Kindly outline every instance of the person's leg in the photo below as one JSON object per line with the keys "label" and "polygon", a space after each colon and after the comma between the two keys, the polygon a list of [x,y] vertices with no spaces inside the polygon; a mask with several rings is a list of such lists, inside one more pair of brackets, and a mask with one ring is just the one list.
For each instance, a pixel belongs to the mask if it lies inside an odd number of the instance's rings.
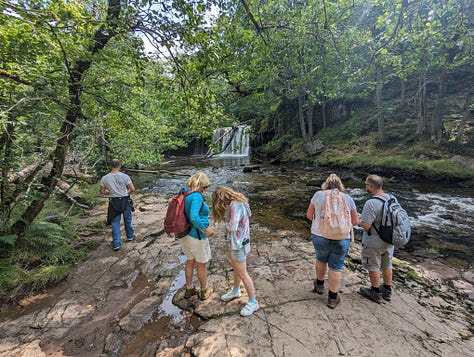
{"label": "person's leg", "polygon": [[315,267],[317,280],[322,281],[324,281],[327,269],[327,262],[321,262],[317,260],[315,263]]}
{"label": "person's leg", "polygon": [[120,229],[121,215],[119,214],[113,218],[111,222],[112,234],[112,244],[114,249],[119,248],[121,245],[121,234]]}
{"label": "person's leg", "polygon": [[131,207],[128,207],[124,212],[123,214],[124,218],[124,223],[126,234],[127,240],[133,240],[135,237],[135,235],[132,222],[132,212]]}
{"label": "person's leg", "polygon": [[196,262],[197,268],[197,277],[200,283],[201,289],[201,291],[205,290],[207,287],[207,270],[206,263]]}
{"label": "person's leg", "polygon": [[239,274],[238,273],[238,267],[235,266],[235,262],[230,259],[229,258],[229,262],[233,269],[233,287],[234,289],[239,288],[239,290],[242,282],[242,280]]}
{"label": "person's leg", "polygon": [[387,252],[382,255],[381,265],[381,269],[383,278],[383,283],[380,287],[383,299],[387,301],[391,301],[392,289],[392,277],[393,273],[392,262],[394,247],[388,247]]}
{"label": "person's leg", "polygon": [[360,294],[367,298],[372,300],[378,303],[382,303],[382,294],[380,290],[380,279],[381,261],[380,248],[375,248],[367,247],[363,249],[362,253],[363,263],[364,267],[369,271],[369,275],[371,286],[370,288],[362,287],[359,290]]}
{"label": "person's leg", "polygon": [[330,269],[329,268],[328,277],[328,285],[329,291],[333,292],[334,293],[338,293],[340,288],[342,272],[341,271],[337,271]]}
{"label": "person's leg", "polygon": [[254,286],[253,281],[247,271],[246,265],[246,261],[235,261],[234,259],[233,264],[234,268],[237,273],[242,281],[249,297],[247,304],[241,309],[240,314],[245,317],[250,316],[260,308],[260,306],[256,298],[256,294]]}
{"label": "person's leg", "polygon": [[328,242],[329,250],[328,265],[329,269],[328,276],[328,300],[327,304],[329,308],[334,308],[340,303],[340,298],[338,294],[340,289],[342,275],[342,271],[344,268],[344,262],[350,247],[350,240],[333,240]]}
{"label": "person's leg", "polygon": [[[243,283],[249,297],[250,298],[255,298],[256,294],[254,286],[253,281],[247,271],[246,267],[246,263],[244,260],[243,262],[239,261],[233,261],[232,264],[234,270],[234,274],[238,275],[239,278]],[[236,286],[235,284],[234,282],[234,286]]]}
{"label": "person's leg", "polygon": [[315,249],[316,256],[315,267],[316,278],[313,282],[313,288],[312,292],[320,294],[324,294],[324,281],[327,269],[327,265],[329,254],[329,240],[319,236],[312,235],[312,242]]}
{"label": "person's leg", "polygon": [[383,279],[384,286],[385,285],[391,286],[392,284],[392,276],[393,272],[392,267],[392,263],[394,248],[393,246],[387,248],[386,252],[384,252],[381,256],[381,268]]}
{"label": "person's leg", "polygon": [[380,271],[369,271],[369,276],[372,288],[378,289],[380,285]]}
{"label": "person's leg", "polygon": [[192,289],[193,287],[193,276],[195,264],[195,259],[187,259],[185,263],[185,275],[186,285],[187,289]]}

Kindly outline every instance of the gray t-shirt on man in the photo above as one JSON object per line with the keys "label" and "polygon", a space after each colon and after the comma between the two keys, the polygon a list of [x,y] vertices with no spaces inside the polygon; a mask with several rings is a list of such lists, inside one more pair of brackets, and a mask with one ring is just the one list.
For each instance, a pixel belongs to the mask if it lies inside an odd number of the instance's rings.
{"label": "gray t-shirt on man", "polygon": [[100,181],[100,186],[106,187],[110,191],[109,197],[124,197],[129,195],[127,187],[132,181],[130,177],[127,174],[120,172],[116,173],[109,173],[102,177]]}
{"label": "gray t-shirt on man", "polygon": [[[366,223],[373,225],[379,226],[381,222],[382,218],[382,212],[384,203],[378,199],[369,199],[365,202],[360,218],[360,220]],[[362,238],[362,245],[365,246],[375,248],[382,248],[390,245],[382,240],[372,226],[370,230],[370,236],[366,230],[364,230]],[[382,196],[386,199],[388,199],[393,196],[386,194]]]}

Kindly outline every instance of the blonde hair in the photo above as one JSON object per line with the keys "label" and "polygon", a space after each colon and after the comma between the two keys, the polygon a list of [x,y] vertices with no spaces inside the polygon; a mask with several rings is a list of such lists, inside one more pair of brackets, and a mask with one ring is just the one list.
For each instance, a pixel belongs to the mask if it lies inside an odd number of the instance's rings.
{"label": "blonde hair", "polygon": [[334,173],[331,173],[325,181],[320,187],[324,190],[332,189],[336,188],[337,189],[341,192],[345,192],[345,189],[340,178]]}
{"label": "blonde hair", "polygon": [[186,182],[186,187],[190,188],[193,190],[197,190],[209,187],[211,185],[210,181],[208,177],[205,173],[201,172],[197,172],[189,178]]}
{"label": "blonde hair", "polygon": [[248,198],[241,193],[235,191],[227,187],[223,186],[217,186],[212,195],[212,213],[213,217],[216,222],[223,222],[225,219],[225,213],[229,206],[231,201],[248,202]]}

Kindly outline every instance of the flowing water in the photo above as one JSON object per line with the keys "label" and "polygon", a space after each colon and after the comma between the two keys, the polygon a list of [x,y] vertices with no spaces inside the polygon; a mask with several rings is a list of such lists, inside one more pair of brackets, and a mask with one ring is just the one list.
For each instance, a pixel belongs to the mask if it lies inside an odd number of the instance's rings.
{"label": "flowing water", "polygon": [[[189,160],[177,160],[164,165],[162,174],[140,174],[133,177],[137,187],[146,192],[157,192],[171,196],[183,186],[188,176],[198,171],[204,171],[209,177],[213,186],[226,185],[243,193],[249,197],[253,215],[253,222],[269,228],[293,231],[309,235],[310,224],[305,217],[306,209],[313,194],[329,173],[327,169],[294,165],[258,165],[258,169],[248,172],[243,172],[243,166],[251,164],[249,157],[231,157],[202,160],[198,157],[194,157]],[[399,256],[416,259],[437,259],[450,266],[460,270],[469,270],[473,268],[474,238],[474,192],[465,188],[422,180],[414,182],[397,181],[389,179],[385,181],[384,190],[395,195],[408,212],[412,222],[412,239],[408,245],[399,252]],[[337,174],[341,177],[348,193],[354,198],[359,212],[368,196],[364,188],[365,174],[359,174],[346,170],[338,170]],[[204,196],[210,204],[211,187]]]}

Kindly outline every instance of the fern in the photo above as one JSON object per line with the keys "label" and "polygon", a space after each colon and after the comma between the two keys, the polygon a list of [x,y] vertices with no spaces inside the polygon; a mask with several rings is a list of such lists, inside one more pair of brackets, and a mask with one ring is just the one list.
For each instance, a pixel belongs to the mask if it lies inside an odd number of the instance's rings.
{"label": "fern", "polygon": [[8,235],[0,236],[0,243],[13,247],[15,244],[17,240],[18,236],[15,234],[10,234],[12,235]]}
{"label": "fern", "polygon": [[64,244],[68,242],[68,240],[65,236],[65,233],[63,228],[57,224],[45,221],[40,221],[32,224],[28,227],[25,233],[24,241],[27,247],[34,249],[41,253],[45,250],[49,250],[53,247],[56,247]]}

